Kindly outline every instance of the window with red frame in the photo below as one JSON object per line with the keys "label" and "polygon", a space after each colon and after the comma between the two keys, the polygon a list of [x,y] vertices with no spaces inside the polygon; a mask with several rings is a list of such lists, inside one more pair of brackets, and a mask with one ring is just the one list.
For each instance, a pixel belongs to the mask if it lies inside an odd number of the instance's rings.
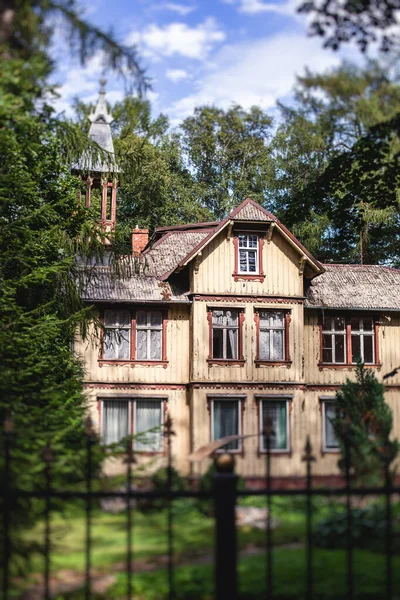
{"label": "window with red frame", "polygon": [[139,310],[131,311],[127,309],[104,309],[104,334],[102,359],[116,360],[159,361],[166,360],[165,349],[166,315],[164,310]]}
{"label": "window with red frame", "polygon": [[233,309],[214,309],[208,314],[211,319],[211,343],[210,347],[211,351],[210,359],[221,360],[239,360],[240,332],[240,311]]}
{"label": "window with red frame", "polygon": [[258,309],[255,315],[255,319],[257,327],[257,345],[256,360],[260,362],[278,362],[289,361],[289,327],[290,313],[287,311],[279,311],[267,309]]}
{"label": "window with red frame", "polygon": [[377,362],[376,333],[376,323],[373,317],[345,316],[325,316],[321,324],[322,362],[328,364],[355,364],[360,360],[366,364],[374,364]]}

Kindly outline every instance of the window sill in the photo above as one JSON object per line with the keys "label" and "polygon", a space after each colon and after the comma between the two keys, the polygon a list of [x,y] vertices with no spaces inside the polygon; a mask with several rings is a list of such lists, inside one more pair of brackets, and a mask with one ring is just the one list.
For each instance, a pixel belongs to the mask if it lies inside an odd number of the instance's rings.
{"label": "window sill", "polygon": [[[354,369],[358,366],[357,365],[356,363],[342,363],[338,364],[332,363],[324,363],[318,362],[318,366],[320,370],[325,369]],[[382,365],[379,363],[376,364],[365,364],[366,369],[367,368],[373,368],[380,369]]]}
{"label": "window sill", "polygon": [[207,359],[209,366],[244,366],[245,362],[245,360],[244,359],[240,360],[230,359]]}
{"label": "window sill", "polygon": [[250,274],[242,273],[244,274],[237,273],[233,273],[234,280],[237,281],[255,281],[264,282],[265,278],[265,274]]}
{"label": "window sill", "polygon": [[322,456],[323,456],[326,454],[332,454],[336,455],[340,453],[340,449],[338,448],[333,449],[335,448],[330,449],[326,448],[323,448],[321,452]]}
{"label": "window sill", "polygon": [[[292,454],[291,449],[283,450],[277,450],[271,449],[269,453],[270,454],[276,455],[289,456],[289,458]],[[259,456],[265,456],[267,455],[267,451],[265,450],[259,450],[258,452]]]}
{"label": "window sill", "polygon": [[107,366],[130,366],[132,369],[136,366],[163,366],[163,368],[167,368],[169,361],[167,360],[142,361],[131,360],[104,359],[99,359],[98,362],[100,367]]}
{"label": "window sill", "polygon": [[290,360],[274,361],[258,360],[253,361],[255,362],[256,368],[258,368],[264,366],[284,366],[289,367],[292,365],[292,361]]}

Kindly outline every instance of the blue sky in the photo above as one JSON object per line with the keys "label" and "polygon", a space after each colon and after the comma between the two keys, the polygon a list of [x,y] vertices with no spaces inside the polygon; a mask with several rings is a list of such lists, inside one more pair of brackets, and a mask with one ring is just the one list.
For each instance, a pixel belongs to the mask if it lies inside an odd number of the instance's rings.
{"label": "blue sky", "polygon": [[[289,101],[296,74],[303,74],[306,66],[319,72],[338,64],[343,57],[360,60],[357,50],[348,49],[339,54],[322,48],[322,40],[306,36],[306,18],[295,13],[298,0],[114,0],[81,0],[81,5],[87,18],[105,29],[112,28],[122,42],[136,43],[148,76],[152,79],[152,90],[148,93],[155,113],[164,112],[169,116],[172,126],[177,126],[182,119],[191,114],[195,106],[206,104],[226,108],[235,102],[247,109],[256,104],[273,114],[277,99]],[[57,68],[53,79],[60,84],[56,109],[71,114],[71,102],[74,96],[86,101],[93,101],[97,98],[98,82],[103,70],[101,55],[96,55],[91,58],[85,68],[66,54],[61,32],[57,32],[54,52]],[[108,98],[112,103],[124,95],[124,83],[106,72]]]}

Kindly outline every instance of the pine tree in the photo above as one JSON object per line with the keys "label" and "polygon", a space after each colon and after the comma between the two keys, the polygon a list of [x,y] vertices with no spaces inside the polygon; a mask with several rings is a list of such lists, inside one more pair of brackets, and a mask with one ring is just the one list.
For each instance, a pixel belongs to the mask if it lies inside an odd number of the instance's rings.
{"label": "pine tree", "polygon": [[332,423],[340,445],[341,457],[339,464],[341,471],[345,474],[347,457],[351,466],[351,474],[356,484],[369,485],[378,485],[383,483],[385,464],[391,465],[399,452],[399,441],[390,439],[393,422],[392,411],[385,401],[384,396],[384,385],[378,382],[373,371],[366,368],[363,364],[359,362],[356,373],[356,381],[347,380],[336,396],[336,413]]}

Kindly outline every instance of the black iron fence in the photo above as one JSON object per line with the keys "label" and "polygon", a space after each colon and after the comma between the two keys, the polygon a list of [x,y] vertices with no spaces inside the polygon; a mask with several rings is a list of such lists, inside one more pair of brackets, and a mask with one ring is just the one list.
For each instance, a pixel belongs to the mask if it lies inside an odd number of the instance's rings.
{"label": "black iron fence", "polygon": [[133,582],[135,577],[133,540],[135,501],[162,501],[167,509],[167,532],[168,548],[167,559],[168,595],[169,600],[176,598],[174,547],[174,501],[184,498],[194,498],[214,502],[215,528],[215,600],[235,600],[239,599],[237,570],[238,556],[236,508],[238,500],[248,497],[264,497],[267,506],[265,528],[265,598],[272,599],[275,593],[273,536],[272,527],[272,498],[277,497],[303,497],[306,528],[304,551],[305,555],[304,586],[306,600],[318,599],[314,589],[313,501],[318,497],[338,498],[344,505],[347,523],[345,548],[346,558],[346,599],[351,600],[355,597],[354,580],[353,502],[355,498],[384,498],[384,537],[385,581],[381,597],[390,600],[395,598],[393,587],[393,520],[392,507],[395,496],[400,493],[400,488],[393,483],[388,463],[384,463],[384,485],[360,488],[353,486],[349,447],[346,452],[343,485],[335,487],[314,487],[312,466],[315,459],[309,438],[306,442],[302,459],[304,463],[304,485],[293,489],[275,487],[271,472],[272,457],[270,438],[266,434],[265,475],[263,487],[256,489],[238,489],[238,477],[235,473],[234,455],[221,452],[214,454],[215,467],[214,484],[210,491],[200,491],[193,486],[188,490],[175,490],[173,483],[173,467],[171,447],[172,431],[169,422],[165,430],[167,454],[167,482],[164,490],[138,489],[133,485],[133,466],[134,460],[132,444],[128,444],[125,461],[126,465],[126,488],[122,491],[94,489],[93,448],[95,439],[89,430],[86,436],[86,477],[83,488],[76,491],[56,489],[53,485],[52,452],[48,446],[43,454],[45,483],[34,490],[24,490],[12,484],[10,474],[13,461],[13,435],[7,426],[3,432],[4,484],[1,491],[3,540],[2,563],[2,599],[10,600],[12,579],[10,566],[13,556],[13,510],[18,499],[41,500],[43,504],[44,533],[43,546],[43,598],[47,600],[52,598],[50,586],[51,568],[51,521],[54,502],[80,500],[85,505],[85,559],[84,598],[88,600],[93,597],[92,582],[92,554],[93,550],[92,527],[93,512],[99,501],[112,498],[122,500],[126,508],[126,576],[127,580],[126,599],[131,600],[134,596]]}

